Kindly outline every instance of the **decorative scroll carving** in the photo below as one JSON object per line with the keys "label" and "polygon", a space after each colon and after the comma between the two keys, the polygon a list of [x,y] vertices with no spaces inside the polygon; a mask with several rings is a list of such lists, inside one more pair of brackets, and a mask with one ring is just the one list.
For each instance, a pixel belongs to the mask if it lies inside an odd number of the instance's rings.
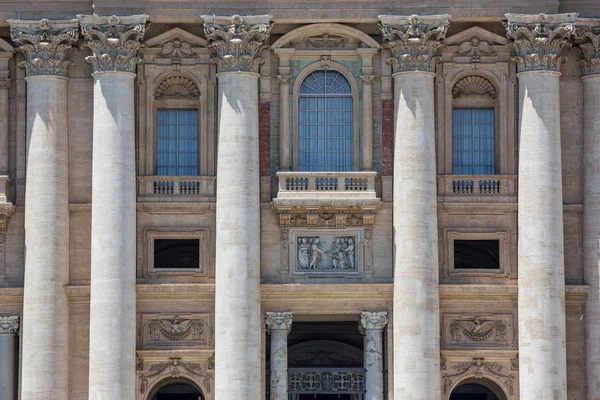
{"label": "decorative scroll carving", "polygon": [[519,360],[518,355],[511,359],[511,370],[514,371],[519,371]]}
{"label": "decorative scroll carving", "polygon": [[472,377],[476,379],[481,379],[487,376],[495,378],[496,381],[502,382],[510,395],[514,394],[514,374],[507,370],[507,367],[501,363],[491,362],[486,362],[484,358],[474,357],[471,361],[463,362],[458,362],[453,365],[451,369],[454,372],[443,375],[444,381],[443,389],[446,396],[454,383],[468,376]]}
{"label": "decorative scroll carving", "polygon": [[346,39],[342,37],[335,36],[331,36],[327,34],[325,34],[319,37],[310,37],[305,39],[304,42],[307,47],[322,48],[342,48],[346,46]]}
{"label": "decorative scroll carving", "polygon": [[453,340],[459,341],[462,335],[463,336],[473,341],[483,341],[492,338],[498,341],[504,340],[506,335],[506,326],[501,320],[481,320],[478,316],[473,319],[454,320],[450,328]]}
{"label": "decorative scroll carving", "polygon": [[203,372],[202,364],[198,363],[184,362],[181,357],[172,357],[166,362],[152,364],[148,371],[140,376],[141,381],[140,390],[140,394],[144,394],[148,388],[148,384],[151,379],[164,375],[176,378],[187,375],[199,379],[205,389],[209,393],[211,392],[210,377],[209,375]]}
{"label": "decorative scroll carving", "polygon": [[211,43],[208,47],[215,50],[217,55],[213,60],[219,73],[241,71],[258,72],[258,68],[264,61],[260,56],[261,51],[266,47],[266,41],[270,34],[272,27],[269,15],[240,17],[238,14],[231,17],[203,16],[204,24],[204,29],[206,37]]}
{"label": "decorative scroll carving", "polygon": [[198,319],[180,319],[176,317],[173,319],[154,319],[149,322],[149,333],[155,341],[166,340],[176,341],[188,339],[199,341],[203,339],[204,331],[204,325],[202,320]]}
{"label": "decorative scroll carving", "polygon": [[9,79],[0,79],[0,90],[5,89],[3,90],[10,89],[12,85],[12,81]]}
{"label": "decorative scroll carving", "polygon": [[27,76],[45,75],[66,76],[68,68],[71,63],[67,58],[69,52],[78,39],[78,25],[77,20],[59,21],[50,21],[46,19],[38,21],[31,21],[9,20],[11,28],[11,38],[18,46],[17,50],[25,54],[25,61],[21,62],[20,66],[25,68]]}
{"label": "decorative scroll carving", "polygon": [[583,59],[579,62],[583,69],[583,75],[587,75],[600,74],[600,19],[578,19],[576,23],[575,42],[578,43],[583,53]]}
{"label": "decorative scroll carving", "polygon": [[387,311],[376,312],[372,312],[362,311],[361,313],[360,326],[362,329],[367,330],[373,329],[374,330],[382,330],[388,322]]}
{"label": "decorative scroll carving", "polygon": [[147,22],[148,15],[140,15],[125,17],[110,16],[109,17],[78,15],[86,42],[84,46],[90,48],[93,55],[86,57],[86,61],[92,65],[95,72],[108,72],[115,71],[135,73],[136,65],[142,61],[136,56],[146,30],[150,26]]}
{"label": "decorative scroll carving", "polygon": [[215,352],[213,352],[213,353],[209,359],[208,360],[208,369],[210,370],[214,370],[215,368]]}
{"label": "decorative scroll carving", "polygon": [[486,79],[480,76],[471,75],[473,76],[468,76],[461,79],[456,83],[452,90],[453,97],[456,98],[464,97],[472,95],[486,96],[493,99],[496,98],[496,91],[494,85]]}
{"label": "decorative scroll carving", "polygon": [[289,85],[291,81],[291,76],[289,75],[278,75],[277,77],[277,81],[279,85],[285,84]]}
{"label": "decorative scroll carving", "polygon": [[288,312],[266,312],[265,322],[268,328],[268,331],[275,330],[286,330],[289,334],[292,324],[292,314],[294,313]]}
{"label": "decorative scroll carving", "polygon": [[176,38],[175,40],[164,43],[161,49],[160,53],[162,57],[166,57],[171,58],[171,63],[174,67],[176,71],[179,71],[179,67],[182,59],[190,58],[194,58],[194,53],[191,45]]}
{"label": "decorative scroll carving", "polygon": [[331,57],[327,55],[325,55],[320,57],[321,67],[324,70],[326,70],[330,68],[331,66]]}
{"label": "decorative scroll carving", "polygon": [[574,30],[574,24],[577,14],[572,13],[568,14],[555,14],[551,15],[541,14],[536,15],[518,14],[506,14],[508,21],[505,25],[508,38],[513,40],[512,46],[517,54],[513,59],[518,65],[519,72],[536,71],[559,71],[560,65],[564,60],[559,54],[563,46],[572,46],[567,42]]}
{"label": "decorative scroll carving", "polygon": [[0,316],[0,334],[16,334],[18,331],[20,325],[18,316]]}
{"label": "decorative scroll carving", "polygon": [[348,270],[357,271],[355,248],[355,236],[333,237],[303,237],[297,237],[297,270]]}
{"label": "decorative scroll carving", "polygon": [[481,56],[491,56],[495,55],[489,42],[482,40],[476,36],[467,41],[463,42],[459,45],[459,49],[457,50],[456,54],[460,56],[467,56],[471,57],[471,63],[477,63],[481,61]]}
{"label": "decorative scroll carving", "polygon": [[175,98],[192,98],[197,99],[200,95],[199,89],[191,79],[183,76],[172,76],[161,81],[156,90],[155,95],[156,98],[166,97]]}
{"label": "decorative scroll carving", "polygon": [[372,85],[375,79],[375,76],[373,75],[364,75],[360,77],[361,83],[364,85]]}
{"label": "decorative scroll carving", "polygon": [[136,370],[138,371],[142,371],[144,368],[144,361],[142,357],[136,351]]}
{"label": "decorative scroll carving", "polygon": [[449,23],[449,15],[425,16],[412,15],[408,16],[388,16],[384,15],[379,17],[380,21],[379,28],[383,35],[385,46],[391,50],[392,57],[386,61],[392,65],[394,73],[410,71],[418,71],[435,72],[435,64],[439,58],[438,53],[442,46],[440,42],[446,35]]}

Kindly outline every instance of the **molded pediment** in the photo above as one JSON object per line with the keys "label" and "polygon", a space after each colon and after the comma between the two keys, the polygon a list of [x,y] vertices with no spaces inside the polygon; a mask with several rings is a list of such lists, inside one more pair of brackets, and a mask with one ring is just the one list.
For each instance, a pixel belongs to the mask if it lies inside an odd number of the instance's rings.
{"label": "molded pediment", "polygon": [[189,43],[193,47],[206,47],[208,43],[205,39],[183,30],[179,28],[175,28],[168,31],[146,41],[145,40],[145,44],[149,47],[159,47],[168,42],[175,40],[179,40],[182,42]]}
{"label": "molded pediment", "polygon": [[464,42],[469,41],[473,38],[476,37],[482,41],[486,41],[491,45],[505,45],[510,41],[505,37],[501,36],[482,28],[477,26],[475,26],[468,29],[447,38],[442,42],[446,45],[450,46],[455,45],[459,45]]}
{"label": "molded pediment", "polygon": [[0,49],[6,52],[14,52],[14,49],[12,45],[11,45],[6,41],[0,38]]}
{"label": "molded pediment", "polygon": [[321,24],[314,24],[303,26],[287,33],[276,41],[271,47],[275,49],[292,46],[299,43],[304,43],[312,38],[319,43],[316,47],[341,47],[334,44],[340,39],[346,40],[349,44],[354,43],[360,45],[365,48],[373,48],[378,49],[381,47],[377,41],[370,36],[354,28],[342,24],[330,23],[323,23]]}

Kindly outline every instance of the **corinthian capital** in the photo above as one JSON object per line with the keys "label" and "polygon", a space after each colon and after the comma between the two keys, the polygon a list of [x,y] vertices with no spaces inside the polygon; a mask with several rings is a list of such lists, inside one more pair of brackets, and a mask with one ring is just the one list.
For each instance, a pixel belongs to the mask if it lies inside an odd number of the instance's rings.
{"label": "corinthian capital", "polygon": [[136,65],[142,61],[136,55],[149,24],[147,21],[148,15],[139,15],[118,17],[114,16],[100,16],[78,15],[84,37],[86,41],[86,45],[92,52],[91,56],[86,57],[86,61],[92,65],[95,72],[114,72],[114,71],[135,73]]}
{"label": "corinthian capital", "polygon": [[212,43],[208,46],[216,51],[216,56],[213,60],[219,73],[243,71],[248,72],[258,72],[258,68],[264,61],[260,56],[261,51],[266,47],[266,41],[270,34],[272,27],[270,20],[272,16],[268,15],[252,16],[243,16],[235,15],[231,17],[209,16],[203,16],[205,36]]}
{"label": "corinthian capital", "polygon": [[285,330],[289,333],[292,323],[292,312],[266,312],[266,316],[265,321],[269,331],[276,330]]}
{"label": "corinthian capital", "polygon": [[78,25],[77,20],[50,21],[45,18],[39,21],[9,20],[11,39],[18,45],[17,50],[25,54],[25,60],[18,65],[26,69],[26,76],[46,75],[67,76],[67,70],[71,62],[67,58],[69,52],[78,39]]}
{"label": "corinthian capital", "polygon": [[574,30],[574,23],[578,14],[574,13],[566,14],[539,14],[535,15],[523,14],[505,14],[509,22],[505,24],[507,37],[513,41],[513,45],[516,55],[513,59],[518,65],[519,72],[536,71],[560,71],[560,65],[564,60],[560,53],[563,46],[571,46],[568,41]]}
{"label": "corinthian capital", "polygon": [[363,311],[361,314],[360,327],[364,330],[380,330],[384,328],[388,321],[387,313],[386,311],[378,312],[372,312]]}
{"label": "corinthian capital", "polygon": [[410,71],[418,71],[435,72],[435,64],[439,58],[438,53],[442,45],[440,41],[445,38],[448,28],[450,15],[444,14],[443,15],[423,16],[414,15],[408,16],[395,16],[385,15],[379,16],[379,28],[383,34],[384,46],[391,50],[392,57],[386,61],[392,65],[394,73]]}
{"label": "corinthian capital", "polygon": [[0,334],[16,334],[19,328],[19,316],[0,316]]}
{"label": "corinthian capital", "polygon": [[600,74],[600,18],[589,19],[587,18],[581,18],[576,20],[575,39],[576,43],[578,43],[583,53],[583,59],[579,62],[583,69],[583,75],[595,75]]}

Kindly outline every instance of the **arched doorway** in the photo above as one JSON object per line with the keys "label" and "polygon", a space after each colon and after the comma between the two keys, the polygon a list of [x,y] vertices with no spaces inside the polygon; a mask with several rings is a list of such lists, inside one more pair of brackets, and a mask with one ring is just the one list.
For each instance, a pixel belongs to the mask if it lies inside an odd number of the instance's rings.
{"label": "arched doorway", "polygon": [[452,392],[449,400],[507,400],[501,388],[492,382],[488,381],[483,382],[480,378],[477,382],[470,380],[465,381],[458,385]]}
{"label": "arched doorway", "polygon": [[158,388],[149,398],[149,400],[204,400],[202,393],[195,385],[185,380],[170,380]]}

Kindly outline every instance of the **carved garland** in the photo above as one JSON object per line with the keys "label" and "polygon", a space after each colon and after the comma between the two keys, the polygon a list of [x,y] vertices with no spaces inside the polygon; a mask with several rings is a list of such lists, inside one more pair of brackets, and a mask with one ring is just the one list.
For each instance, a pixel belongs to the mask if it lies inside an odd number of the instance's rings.
{"label": "carved garland", "polygon": [[[152,364],[148,371],[140,375],[141,382],[140,389],[140,394],[144,394],[148,388],[148,383],[152,380],[162,375],[166,375],[172,378],[176,378],[187,375],[199,379],[204,389],[209,393],[211,393],[211,377],[206,373],[202,372],[203,368],[201,363],[184,362],[181,357],[171,357],[168,362],[165,362]],[[141,361],[142,365],[143,368],[143,361]]]}
{"label": "carved garland", "polygon": [[[500,363],[494,363],[486,362],[484,358],[473,357],[472,361],[464,362],[459,362],[454,364],[451,369],[455,372],[443,374],[444,381],[443,388],[444,394],[448,395],[455,383],[462,380],[468,376],[472,376],[476,379],[481,379],[487,376],[491,377],[498,381],[502,382],[511,397],[514,393],[514,372],[506,371],[506,367]],[[442,371],[446,370],[447,361],[444,359],[443,365]]]}
{"label": "carved garland", "polygon": [[167,97],[168,98],[190,98],[197,99],[200,95],[199,89],[191,79],[183,76],[172,76],[161,81],[156,90],[155,94],[155,98]]}

